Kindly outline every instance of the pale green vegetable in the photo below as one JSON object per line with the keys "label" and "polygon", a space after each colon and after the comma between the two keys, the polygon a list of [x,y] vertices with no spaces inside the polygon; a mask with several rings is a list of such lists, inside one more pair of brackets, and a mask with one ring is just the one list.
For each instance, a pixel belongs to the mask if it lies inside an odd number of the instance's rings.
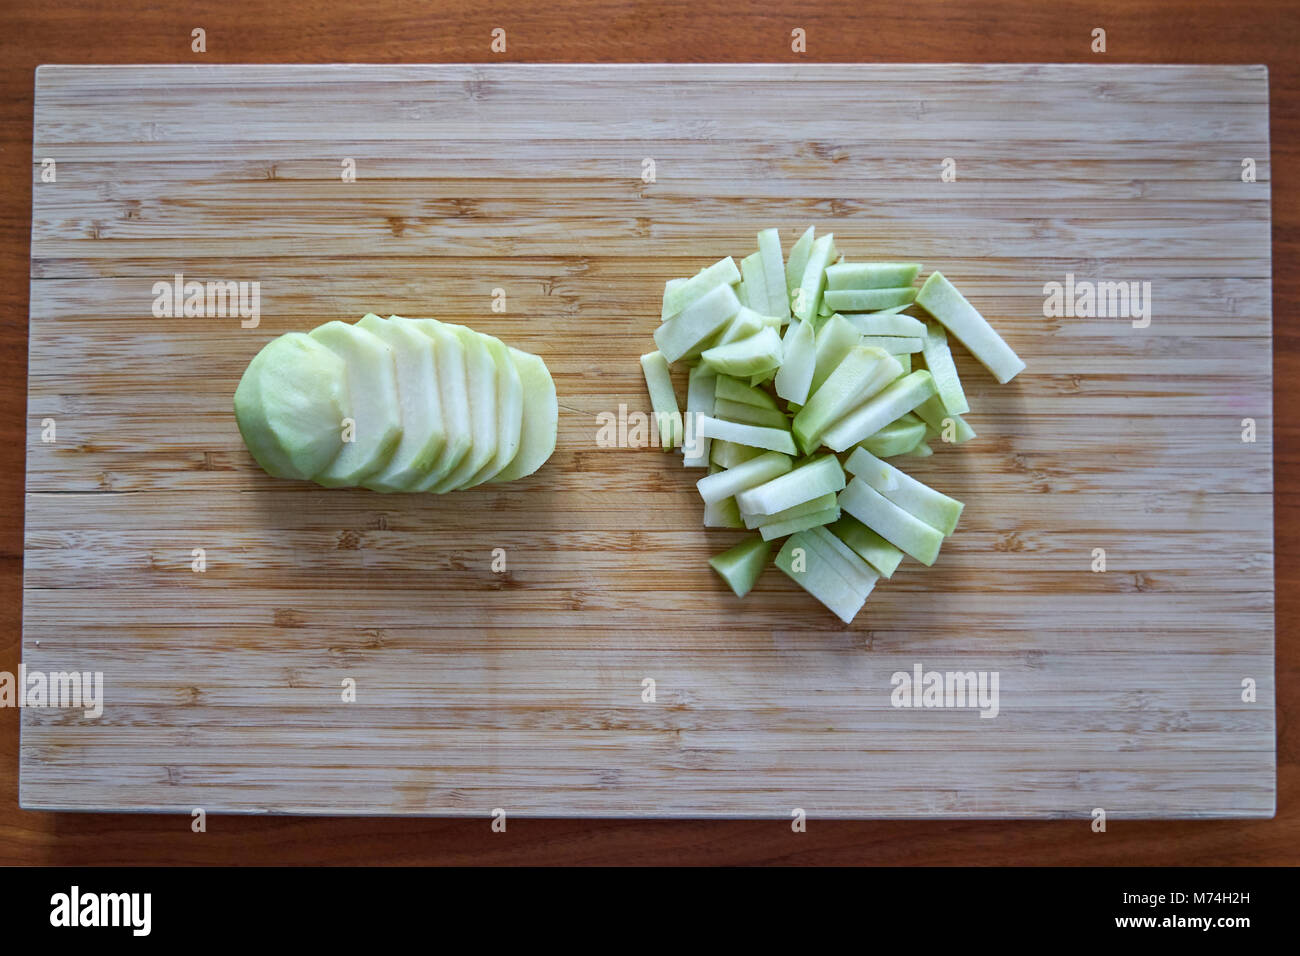
{"label": "pale green vegetable", "polygon": [[916,407],[915,412],[927,425],[927,434],[933,437],[941,437],[946,431],[951,430],[951,444],[959,444],[976,437],[975,430],[959,415],[948,412],[940,397],[936,394]]}
{"label": "pale green vegetable", "polygon": [[663,312],[666,319],[677,315],[702,297],[721,286],[732,286],[741,281],[742,277],[734,261],[730,256],[702,270],[694,276],[674,287],[665,289]]}
{"label": "pale green vegetable", "polygon": [[975,358],[991,372],[999,383],[1005,384],[1025,368],[1025,364],[976,309],[940,272],[936,271],[929,276],[916,297],[916,302],[955,335]]}
{"label": "pale green vegetable", "polygon": [[498,440],[497,383],[496,367],[484,337],[463,325],[445,324],[446,328],[458,337],[465,350],[469,412],[472,441],[469,449],[460,464],[429,490],[440,494],[459,489],[474,477],[494,458]]}
{"label": "pale green vegetable", "polygon": [[720,439],[791,455],[798,454],[793,438],[788,430],[747,425],[723,421],[709,416],[700,416],[698,422],[699,432],[709,438]]}
{"label": "pale green vegetable", "polygon": [[837,492],[845,486],[845,475],[838,459],[832,455],[825,455],[813,459],[786,473],[736,494],[737,503],[743,514],[774,514],[830,492]]}
{"label": "pale green vegetable", "polygon": [[641,356],[640,360],[647,386],[652,408],[658,427],[661,445],[665,451],[681,445],[682,437],[678,430],[681,416],[667,361],[661,352],[655,351]]}
{"label": "pale green vegetable", "polygon": [[775,377],[774,383],[777,394],[789,402],[801,404],[807,400],[816,366],[816,336],[812,322],[793,320],[783,345],[783,361]]}
{"label": "pale green vegetable", "polygon": [[739,511],[734,498],[728,497],[715,502],[705,504],[704,509],[703,523],[704,527],[717,528],[730,528],[739,529],[744,527]]}
{"label": "pale green vegetable", "polygon": [[927,367],[934,379],[939,397],[947,411],[954,415],[964,415],[970,411],[942,324],[933,322],[925,324],[923,334],[923,356]]}
{"label": "pale green vegetable", "polygon": [[810,226],[805,232],[795,243],[787,260],[785,273],[787,289],[787,296],[792,300],[800,286],[815,238],[815,228]]}
{"label": "pale green vegetable", "polygon": [[702,361],[719,373],[735,376],[753,375],[776,367],[780,364],[782,355],[781,340],[775,329],[765,326],[761,331],[748,337],[704,350],[701,354]]}
{"label": "pale green vegetable", "polygon": [[912,287],[897,288],[846,290],[834,290],[825,292],[824,297],[827,306],[839,312],[872,312],[910,303],[917,297],[917,290]]}
{"label": "pale green vegetable", "polygon": [[916,353],[922,351],[923,343],[922,338],[910,337],[869,335],[863,335],[859,344],[881,349],[895,355]]}
{"label": "pale green vegetable", "polygon": [[706,366],[700,365],[691,369],[688,382],[687,409],[684,423],[685,435],[683,463],[685,467],[707,467],[711,459],[711,440],[698,434],[698,416],[714,414],[716,401],[716,373]]}
{"label": "pale green vegetable", "polygon": [[926,423],[913,412],[909,412],[889,424],[861,442],[859,446],[880,458],[888,458],[908,452],[925,439],[927,431]]}
{"label": "pale green vegetable", "polygon": [[270,476],[308,480],[326,468],[343,447],[342,432],[345,409],[350,407],[346,366],[337,353],[305,334],[292,332],[272,340],[257,353],[242,376],[233,399],[238,428],[253,458]]}
{"label": "pale green vegetable", "polygon": [[384,468],[401,438],[402,430],[397,389],[396,367],[393,349],[378,337],[357,326],[337,321],[332,321],[313,329],[309,336],[333,351],[342,359],[346,369],[348,405],[343,412],[353,422],[352,441],[344,441],[337,455],[313,480],[327,487],[354,486]]}
{"label": "pale green vegetable", "polygon": [[725,468],[731,468],[757,457],[765,453],[763,449],[751,447],[728,441],[703,439],[710,442],[710,462]]}
{"label": "pale green vegetable", "polygon": [[741,305],[730,285],[719,285],[702,295],[679,313],[662,323],[654,332],[655,343],[669,362],[698,355],[710,338],[739,312]]}
{"label": "pale green vegetable", "polygon": [[[821,304],[826,281],[825,270],[833,260],[834,249],[832,233],[814,239],[799,286],[792,300],[792,312],[798,319],[809,320],[816,316]],[[827,304],[834,308],[834,303],[828,300]]]}
{"label": "pale green vegetable", "polygon": [[796,415],[791,429],[804,453],[812,451],[828,429],[852,410],[883,389],[900,375],[901,366],[882,349],[855,345]]}
{"label": "pale green vegetable", "polygon": [[[453,328],[431,319],[405,320],[432,340],[436,359],[445,439],[443,449],[428,473],[416,484],[415,491],[429,492],[462,464],[470,452],[473,440],[466,355],[465,347]],[[398,319],[395,315],[390,321]]]}
{"label": "pale green vegetable", "polygon": [[948,536],[953,533],[964,507],[963,503],[931,488],[892,465],[874,456],[862,447],[857,447],[843,467],[887,498],[913,515]]}
{"label": "pale green vegetable", "polygon": [[825,527],[810,528],[809,539],[814,547],[821,549],[823,554],[831,561],[850,583],[857,586],[864,597],[868,595],[874,587],[879,577],[873,568]]}
{"label": "pale green vegetable", "polygon": [[854,313],[847,316],[857,330],[864,335],[889,336],[923,338],[926,334],[926,324],[913,317],[894,312]]}
{"label": "pale green vegetable", "polygon": [[748,537],[745,541],[726,551],[711,558],[709,564],[726,582],[738,597],[744,597],[752,588],[765,566],[771,547],[767,540],[760,538]]}
{"label": "pale green vegetable", "polygon": [[874,262],[872,263],[843,263],[830,266],[827,270],[827,289],[832,290],[892,288],[910,286],[916,278],[920,269],[920,263],[896,263]]}
{"label": "pale green vegetable", "polygon": [[706,504],[716,502],[763,483],[790,470],[793,463],[788,456],[774,452],[769,452],[737,466],[702,478],[697,481],[697,489]]}
{"label": "pale green vegetable", "polygon": [[830,508],[762,525],[758,529],[763,540],[771,540],[809,529],[826,525],[836,520],[842,515],[838,507],[834,506]]}
{"label": "pale green vegetable", "polygon": [[810,394],[816,392],[848,353],[853,348],[859,344],[861,335],[848,320],[841,316],[833,315],[816,331],[816,356],[813,376],[810,385]]}
{"label": "pale green vegetable", "polygon": [[460,488],[470,488],[493,479],[513,461],[520,447],[523,412],[523,391],[521,379],[505,345],[494,337],[480,333],[473,333],[480,336],[486,344],[496,371],[496,403],[497,423],[495,451],[490,460],[473,476],[462,483]]}
{"label": "pale green vegetable", "polygon": [[[715,417],[723,420],[765,427],[789,429],[789,421],[784,414],[779,411],[726,400],[715,400],[714,407],[711,413]],[[700,368],[706,368],[701,364]]]}
{"label": "pale green vegetable", "polygon": [[513,460],[490,481],[495,483],[513,480],[533,474],[553,455],[557,439],[558,407],[556,388],[542,357],[507,346],[507,351],[517,370],[523,391],[523,415],[519,448]]}
{"label": "pale green vegetable", "polygon": [[824,556],[824,550],[813,544],[810,530],[794,534],[788,538],[773,562],[802,588],[833,612],[845,623],[850,623],[864,604],[867,596],[856,583],[851,584],[842,570]]}
{"label": "pale green vegetable", "polygon": [[675,304],[669,294],[690,280],[683,278],[675,278],[666,281],[661,312],[661,321],[665,320],[675,313],[670,312],[670,307]]}
{"label": "pale green vegetable", "polygon": [[921,520],[885,497],[861,479],[854,477],[840,494],[838,503],[842,511],[849,513],[904,552],[930,567],[937,558],[944,536],[942,532]]}
{"label": "pale green vegetable", "polygon": [[729,376],[719,375],[717,379],[716,393],[717,398],[754,405],[760,407],[777,410],[778,406],[775,400],[764,391]]}
{"label": "pale green vegetable", "polygon": [[919,370],[898,379],[827,429],[823,436],[824,443],[834,451],[843,451],[874,434],[892,421],[911,411],[927,398],[935,393],[933,380],[927,371]]}
{"label": "pale green vegetable", "polygon": [[823,495],[810,499],[778,512],[769,515],[763,514],[748,514],[741,512],[742,519],[746,528],[755,529],[765,525],[784,521],[817,512],[831,509],[836,507],[837,494],[832,491]]}
{"label": "pale green vegetable", "polygon": [[828,529],[866,561],[883,577],[890,578],[901,562],[904,556],[903,552],[880,536],[851,515],[843,515],[840,519],[829,525]]}
{"label": "pale green vegetable", "polygon": [[779,232],[775,227],[759,231],[757,238],[763,269],[766,307],[761,311],[787,321],[791,318],[789,294],[787,286]]}
{"label": "pale green vegetable", "polygon": [[761,313],[766,311],[766,289],[760,253],[756,252],[741,260],[740,267],[742,280],[736,288],[737,296],[743,305]]}

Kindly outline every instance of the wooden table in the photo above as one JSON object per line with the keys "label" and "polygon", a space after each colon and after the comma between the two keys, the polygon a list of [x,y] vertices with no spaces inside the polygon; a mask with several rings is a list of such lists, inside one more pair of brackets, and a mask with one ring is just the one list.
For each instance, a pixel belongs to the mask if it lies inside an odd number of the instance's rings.
{"label": "wooden table", "polygon": [[[21,510],[26,355],[31,69],[40,62],[488,61],[493,27],[507,29],[507,58],[518,60],[887,60],[1028,60],[1089,62],[1093,27],[1106,28],[1107,61],[1265,62],[1272,70],[1276,315],[1287,315],[1295,296],[1295,194],[1285,171],[1296,150],[1296,66],[1268,54],[1291,52],[1297,24],[1265,8],[1238,26],[1227,7],[1184,11],[1172,5],[1127,6],[1111,17],[1097,11],[1028,13],[1001,4],[977,16],[967,7],[953,26],[925,31],[939,46],[915,35],[916,24],[942,22],[945,11],[911,7],[899,22],[828,10],[811,19],[772,14],[748,22],[734,13],[698,17],[693,35],[703,39],[684,45],[671,17],[630,11],[601,36],[581,28],[581,9],[498,19],[451,9],[425,22],[443,34],[427,44],[404,11],[354,24],[357,12],[343,8],[332,19],[281,5],[283,23],[263,23],[223,9],[224,22],[198,15],[124,14],[122,6],[92,5],[74,11],[6,12],[0,16],[5,83],[3,148],[11,171],[5,182],[4,275],[0,296],[5,331],[0,352],[12,386],[3,393],[10,465],[0,478],[11,501],[2,530],[5,641],[0,670],[17,670],[21,572]],[[103,863],[192,862],[837,862],[1286,863],[1297,861],[1297,817],[1288,804],[1296,778],[1296,760],[1284,715],[1293,684],[1289,542],[1278,540],[1279,819],[1272,821],[1209,823],[1112,823],[1107,835],[1094,835],[1084,823],[820,823],[797,836],[783,823],[631,823],[516,820],[504,836],[491,834],[486,821],[317,820],[214,817],[205,836],[194,837],[184,817],[52,815],[19,812],[12,775],[4,779],[4,861],[15,862]],[[1291,517],[1287,483],[1294,426],[1282,418],[1275,438],[1279,521]],[[1294,347],[1286,335],[1275,336],[1275,378],[1285,400]],[[16,765],[17,711],[4,710],[1,746],[9,767]],[[809,54],[791,53],[790,30],[806,30]],[[191,52],[191,30],[205,29],[207,53]],[[1205,39],[1205,46],[1179,41],[1183,31]],[[821,56],[819,36],[836,49]]]}

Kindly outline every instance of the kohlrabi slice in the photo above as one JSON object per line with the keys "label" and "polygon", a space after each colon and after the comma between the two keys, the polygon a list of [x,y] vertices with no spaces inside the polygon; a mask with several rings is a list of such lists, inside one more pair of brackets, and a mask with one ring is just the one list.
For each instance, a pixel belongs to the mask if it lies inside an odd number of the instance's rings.
{"label": "kohlrabi slice", "polygon": [[788,430],[747,425],[723,421],[709,416],[700,416],[697,422],[701,434],[712,439],[719,439],[790,455],[796,454],[797,450],[793,438]]}
{"label": "kohlrabi slice", "polygon": [[1025,368],[1025,364],[976,309],[940,272],[936,271],[929,276],[916,297],[916,302],[927,312],[944,325],[999,382],[1005,384]]}
{"label": "kohlrabi slice", "polygon": [[851,584],[856,584],[865,598],[869,594],[880,577],[873,568],[825,527],[819,526],[810,530],[810,540],[814,546],[821,549],[826,557],[832,561]]}
{"label": "kohlrabi slice", "polygon": [[661,321],[665,320],[675,313],[669,311],[671,306],[675,304],[672,300],[671,293],[689,280],[685,278],[675,278],[666,281],[661,312]]}
{"label": "kohlrabi slice", "polygon": [[702,362],[722,374],[733,376],[754,375],[774,368],[780,364],[782,355],[781,340],[775,329],[766,326],[755,335],[704,350],[701,355]]}
{"label": "kohlrabi slice", "polygon": [[737,502],[742,514],[761,515],[772,515],[828,493],[839,492],[845,485],[844,471],[834,455],[825,455],[809,461],[788,472],[746,490],[736,493]]}
{"label": "kohlrabi slice", "polygon": [[681,445],[683,436],[680,431],[682,420],[667,361],[660,351],[643,354],[640,359],[662,448],[665,452]]}
{"label": "kohlrabi slice", "polygon": [[827,290],[847,290],[890,288],[910,286],[916,278],[920,269],[920,263],[897,263],[874,262],[870,263],[842,263],[829,266],[827,270]]}
{"label": "kohlrabi slice", "polygon": [[900,549],[927,566],[932,565],[938,556],[944,537],[943,533],[910,513],[885,497],[860,478],[853,478],[840,494],[838,503],[842,510],[852,515]]}
{"label": "kohlrabi slice", "polygon": [[471,448],[473,437],[470,418],[468,377],[465,350],[460,337],[451,327],[432,319],[412,319],[407,321],[432,340],[436,362],[445,441],[442,451],[429,472],[418,484],[415,490],[429,491],[446,477],[464,461]]}
{"label": "kohlrabi slice", "polygon": [[816,331],[816,354],[814,371],[810,386],[810,394],[816,392],[851,349],[858,345],[861,335],[847,319],[838,315],[832,315]]}
{"label": "kohlrabi slice", "polygon": [[865,602],[867,596],[858,585],[850,583],[841,570],[823,555],[823,550],[813,544],[810,531],[796,533],[788,538],[773,562],[803,589],[834,613],[845,623],[850,623]]}
{"label": "kohlrabi slice", "polygon": [[883,389],[900,375],[901,369],[897,361],[881,349],[855,345],[844,357],[832,373],[803,406],[793,420],[792,431],[804,452],[812,452],[828,429],[852,410]]}
{"label": "kohlrabi slice", "polygon": [[737,596],[742,598],[750,591],[765,567],[771,546],[766,539],[750,537],[736,546],[710,559],[709,564],[726,582]]}
{"label": "kohlrabi slice", "polygon": [[846,317],[860,333],[865,335],[922,338],[926,335],[926,325],[918,319],[899,313],[877,313],[854,313]]}
{"label": "kohlrabi slice", "polygon": [[933,455],[933,450],[925,441],[921,441],[901,457],[906,457],[925,458]]}
{"label": "kohlrabi slice", "polygon": [[344,447],[342,437],[344,410],[350,407],[346,369],[343,359],[328,347],[305,334],[293,332],[269,341],[254,357],[241,378],[233,399],[238,429],[255,461],[271,476],[306,480],[323,471]]}
{"label": "kohlrabi slice", "polygon": [[718,375],[715,394],[718,399],[722,399],[749,404],[774,410],[778,409],[776,401],[764,391],[729,376]]}
{"label": "kohlrabi slice", "polygon": [[915,408],[935,392],[933,380],[927,371],[917,370],[895,381],[842,418],[825,431],[822,437],[824,443],[836,452],[843,451],[874,434],[889,423]]}
{"label": "kohlrabi slice", "polygon": [[810,226],[794,244],[786,263],[785,271],[787,296],[792,301],[800,285],[812,248],[815,238],[815,228]]}
{"label": "kohlrabi slice", "polygon": [[881,349],[893,355],[918,353],[922,350],[923,344],[922,338],[912,337],[869,335],[863,335],[859,344]]}
{"label": "kohlrabi slice", "polygon": [[878,458],[859,446],[849,457],[844,466],[846,470],[864,481],[887,498],[913,515],[948,536],[953,533],[964,507],[963,503],[931,488],[892,465]]}
{"label": "kohlrabi slice", "polygon": [[811,499],[770,515],[741,513],[745,526],[750,529],[755,529],[764,525],[784,521],[816,512],[831,509],[837,507],[837,494],[833,491]]}
{"label": "kohlrabi slice", "polygon": [[490,481],[497,482],[513,480],[532,474],[546,462],[554,451],[557,439],[558,409],[556,388],[542,357],[507,346],[508,353],[518,372],[523,393],[523,416],[521,424],[519,448],[513,460]]}
{"label": "kohlrabi slice", "polygon": [[712,291],[721,286],[732,286],[741,281],[742,277],[732,257],[727,257],[702,270],[694,276],[673,287],[665,289],[663,311],[665,318],[672,318]]}
{"label": "kohlrabi slice", "polygon": [[784,322],[789,320],[791,316],[789,306],[790,302],[785,275],[785,269],[779,232],[775,227],[758,232],[757,238],[763,271],[766,307],[760,311],[777,316]]}
{"label": "kohlrabi slice", "polygon": [[730,528],[739,529],[744,527],[734,498],[727,497],[715,502],[704,504],[703,526],[711,528]]}
{"label": "kohlrabi slice", "polygon": [[402,424],[402,437],[385,468],[364,480],[363,487],[382,492],[401,492],[415,490],[430,472],[445,443],[445,433],[433,341],[417,328],[399,318],[385,320],[372,313],[362,318],[358,326],[378,336],[392,348],[396,363],[398,401]]}
{"label": "kohlrabi slice", "polygon": [[816,335],[812,322],[793,320],[783,345],[783,361],[775,377],[774,383],[777,394],[786,401],[801,404],[807,401],[816,365]]}
{"label": "kohlrabi slice", "polygon": [[749,379],[750,385],[755,387],[763,385],[775,378],[776,368],[772,368],[760,373],[751,375]]}
{"label": "kohlrabi slice", "polygon": [[836,506],[830,508],[762,525],[758,529],[763,540],[770,540],[829,524],[841,517],[841,510]]}
{"label": "kohlrabi slice", "polygon": [[498,432],[496,368],[490,351],[483,337],[467,327],[451,324],[443,325],[460,340],[464,348],[467,378],[469,417],[472,440],[469,450],[457,467],[429,490],[439,494],[456,490],[478,473],[495,455]]}
{"label": "kohlrabi slice", "polygon": [[711,440],[698,434],[697,420],[700,415],[714,415],[716,399],[716,373],[706,366],[700,365],[691,369],[689,374],[686,417],[684,423],[685,438],[683,463],[685,467],[708,467],[711,455]]}
{"label": "kohlrabi slice", "polygon": [[923,356],[927,367],[935,381],[938,396],[949,413],[956,415],[963,415],[969,412],[969,405],[960,381],[943,326],[936,321],[923,325]]}
{"label": "kohlrabi slice", "polygon": [[694,301],[683,310],[662,323],[654,332],[655,344],[669,362],[698,355],[711,337],[739,312],[741,305],[730,285],[716,285]]}
{"label": "kohlrabi slice", "polygon": [[843,515],[840,519],[827,526],[829,531],[851,548],[883,577],[890,578],[903,559],[904,553],[851,515]]}
{"label": "kohlrabi slice", "polygon": [[[771,427],[789,429],[789,419],[779,411],[726,400],[715,400],[714,407],[711,413],[715,417],[723,420],[765,427]],[[700,368],[706,368],[701,364]]]}
{"label": "kohlrabi slice", "polygon": [[757,457],[765,453],[763,449],[751,447],[728,441],[703,439],[710,442],[710,463],[715,464],[723,468],[731,468]]}
{"label": "kohlrabi slice", "polygon": [[897,354],[893,357],[899,362],[902,369],[902,375],[910,374],[913,370],[912,353],[904,353],[902,354]]}
{"label": "kohlrabi slice", "polygon": [[496,370],[496,395],[497,429],[496,450],[491,460],[475,475],[462,484],[461,488],[469,488],[490,480],[507,467],[514,459],[520,446],[523,415],[523,390],[520,376],[504,344],[494,337],[477,332],[487,346]]}
{"label": "kohlrabi slice", "polygon": [[356,486],[385,467],[402,436],[394,349],[372,333],[355,325],[337,321],[331,321],[313,330],[309,336],[336,353],[346,366],[349,402],[344,414],[352,420],[351,441],[344,441],[337,455],[313,480],[327,487]]}
{"label": "kohlrabi slice", "polygon": [[[792,313],[801,320],[809,320],[817,316],[821,304],[826,282],[825,271],[827,267],[833,260],[833,234],[827,234],[814,240],[799,286],[792,299]],[[834,307],[834,302],[827,300],[829,306]]]}
{"label": "kohlrabi slice", "polygon": [[858,445],[879,458],[887,458],[906,453],[916,446],[918,442],[924,441],[927,431],[926,423],[912,411],[891,422]]}
{"label": "kohlrabi slice", "polygon": [[946,443],[959,444],[976,437],[975,431],[960,415],[949,412],[937,393],[916,407],[915,414],[924,421],[927,427],[927,435],[934,437],[941,437]]}
{"label": "kohlrabi slice", "polygon": [[824,297],[826,304],[837,312],[873,312],[912,302],[917,297],[917,290],[911,286],[899,288],[843,290],[833,290],[825,292]]}
{"label": "kohlrabi slice", "polygon": [[706,504],[733,497],[739,492],[763,483],[790,470],[792,466],[791,458],[783,454],[772,452],[760,456],[733,468],[697,480],[697,489]]}
{"label": "kohlrabi slice", "polygon": [[742,280],[736,287],[736,293],[743,306],[749,307],[761,312],[765,310],[766,302],[766,291],[760,254],[756,252],[741,260],[740,267]]}

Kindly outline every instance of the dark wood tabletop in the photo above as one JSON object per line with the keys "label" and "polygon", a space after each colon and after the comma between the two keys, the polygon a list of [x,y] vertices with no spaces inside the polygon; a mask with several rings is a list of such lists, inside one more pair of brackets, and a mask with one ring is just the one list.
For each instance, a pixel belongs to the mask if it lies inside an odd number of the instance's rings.
{"label": "dark wood tabletop", "polygon": [[[891,5],[834,0],[811,4],[558,0],[520,12],[498,2],[392,0],[362,4],[316,0],[209,0],[181,5],[135,0],[12,2],[0,5],[0,455],[0,497],[0,671],[17,672],[20,651],[25,445],[32,433],[25,418],[34,68],[41,63],[570,62],[1100,62],[1265,64],[1270,68],[1275,342],[1275,420],[1278,743],[1278,813],[1274,820],[1206,822],[1110,822],[1106,833],[1093,833],[1088,822],[810,822],[806,833],[793,833],[788,822],[689,822],[513,820],[503,835],[484,820],[213,817],[202,835],[191,833],[189,816],[35,813],[17,807],[18,709],[0,710],[0,864],[822,864],[1295,865],[1300,862],[1300,746],[1287,717],[1299,700],[1296,625],[1300,623],[1300,578],[1295,541],[1300,421],[1284,411],[1300,401],[1300,335],[1286,326],[1300,298],[1300,96],[1300,5],[1295,0],[1078,2],[912,0]],[[495,56],[488,47],[494,27],[507,30],[507,54]],[[791,30],[806,31],[807,52],[791,51]],[[206,53],[191,51],[191,31],[206,30]],[[1106,53],[1093,52],[1093,29],[1106,30]]]}

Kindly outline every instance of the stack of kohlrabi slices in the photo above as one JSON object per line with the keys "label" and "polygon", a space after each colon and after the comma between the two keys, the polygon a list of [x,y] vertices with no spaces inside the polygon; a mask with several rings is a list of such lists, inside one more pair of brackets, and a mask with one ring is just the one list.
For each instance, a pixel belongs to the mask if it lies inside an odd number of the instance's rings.
{"label": "stack of kohlrabi slices", "polygon": [[[931,439],[958,444],[976,436],[962,416],[970,411],[947,340],[950,332],[1001,384],[1009,381],[1026,366],[964,296],[937,270],[917,289],[917,263],[843,261],[830,234],[819,236],[809,227],[785,257],[776,228],[758,233],[758,250],[737,264],[729,257],[665,287],[661,324],[653,335],[658,349],[640,358],[663,448],[682,448],[685,466],[709,470],[698,482],[706,527],[751,529],[744,542],[712,558],[710,564],[741,598],[749,592],[765,566],[774,540],[785,539],[775,565],[848,624],[860,610],[879,577],[890,578],[906,554],[930,567],[957,523],[963,504],[923,484],[883,459],[932,455]],[[670,375],[670,364],[689,365],[686,411],[682,414]]]}

